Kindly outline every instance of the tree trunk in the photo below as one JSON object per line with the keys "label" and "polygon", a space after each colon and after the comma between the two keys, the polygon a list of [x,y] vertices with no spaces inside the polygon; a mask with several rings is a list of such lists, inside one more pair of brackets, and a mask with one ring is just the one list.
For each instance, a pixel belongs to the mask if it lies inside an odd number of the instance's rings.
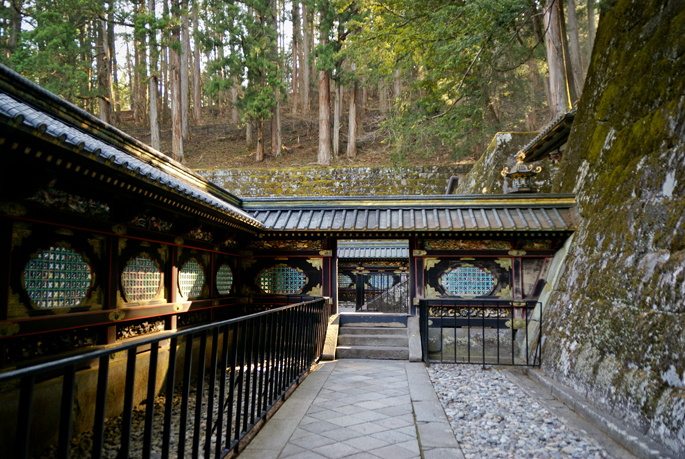
{"label": "tree trunk", "polygon": [[587,56],[587,60],[589,63],[594,43],[596,31],[595,18],[595,0],[587,0],[588,26],[588,41]]}
{"label": "tree trunk", "polygon": [[18,41],[21,30],[21,26],[22,16],[21,12],[23,4],[23,0],[14,0],[10,2],[9,11],[9,16],[10,23],[9,27],[10,31],[10,35],[8,41],[8,46],[6,49],[5,58],[9,59],[10,55],[16,51],[18,45]]}
{"label": "tree trunk", "polygon": [[180,69],[181,79],[181,87],[182,127],[183,140],[187,140],[189,135],[188,111],[189,105],[188,97],[189,95],[189,83],[188,79],[189,59],[189,22],[187,13],[188,0],[184,0],[183,3],[184,12],[181,18],[181,65]]}
{"label": "tree trunk", "polygon": [[[533,96],[531,99],[534,101],[537,101],[537,95],[539,88],[539,82],[538,67],[536,59],[532,57],[528,59],[527,65],[529,69],[529,79],[530,79]],[[526,127],[527,131],[532,131],[536,128],[538,123],[536,113],[535,105],[534,103],[530,110],[527,114],[526,123]]]}
{"label": "tree trunk", "polygon": [[98,106],[100,119],[104,122],[110,124],[112,123],[112,98],[110,57],[109,50],[107,23],[101,19],[97,19],[99,25],[98,32],[99,39],[98,62],[97,68],[98,74]]}
{"label": "tree trunk", "polygon": [[264,159],[264,120],[263,115],[261,115],[258,122],[257,139],[256,162],[262,162]]}
{"label": "tree trunk", "polygon": [[[169,102],[170,93],[169,89],[170,83],[169,73],[170,65],[170,58],[168,46],[166,44],[167,40],[163,40],[163,44],[161,48],[161,52],[162,60],[161,64],[162,80],[162,120],[168,120],[170,116],[170,107]],[[169,5],[168,0],[163,0],[163,13],[167,18],[169,15]],[[165,37],[168,39],[168,32],[163,32]]]}
{"label": "tree trunk", "polygon": [[[182,98],[181,94],[182,90],[181,77],[181,56],[179,50],[170,47],[171,81],[172,148],[172,158],[184,163],[182,124]],[[180,27],[175,26],[172,32],[171,43],[177,47],[180,45],[181,35]],[[180,0],[172,0],[172,14],[179,15],[181,6]]]}
{"label": "tree trunk", "polygon": [[330,117],[330,78],[325,70],[320,70],[319,75],[319,140],[318,157],[317,162],[322,165],[330,165],[331,161],[331,140]]}
{"label": "tree trunk", "polygon": [[[350,158],[355,158],[357,154],[357,119],[358,99],[357,95],[359,91],[357,82],[355,81],[351,87],[350,101],[349,112],[348,133],[347,156]],[[353,62],[352,67],[352,71],[355,72],[355,65]]]}
{"label": "tree trunk", "polygon": [[564,73],[564,66],[559,13],[559,4],[558,0],[546,0],[547,4],[544,13],[544,24],[547,59],[549,74],[550,100],[550,109],[553,118],[558,116],[568,110],[568,99],[566,87],[566,79]]}
{"label": "tree trunk", "polygon": [[335,96],[334,105],[333,137],[333,155],[337,158],[340,154],[340,118],[341,114],[342,94],[343,87],[340,83],[336,83],[334,92]]}
{"label": "tree trunk", "polygon": [[111,58],[111,76],[113,89],[114,107],[114,122],[118,124],[119,121],[118,114],[121,110],[120,91],[119,92],[118,70],[114,36],[114,9],[110,8],[109,14],[108,39],[110,50],[109,50]]}
{"label": "tree trunk", "polygon": [[394,85],[394,93],[393,97],[394,99],[398,99],[400,97],[402,89],[400,77],[398,68],[393,71]]}
{"label": "tree trunk", "polygon": [[387,94],[386,86],[384,80],[380,79],[378,83],[379,101],[379,110],[382,115],[386,115],[388,111]]}
{"label": "tree trunk", "polygon": [[[151,136],[151,147],[157,150],[161,150],[159,121],[158,110],[158,76],[157,63],[158,59],[157,36],[156,29],[151,29],[149,40],[150,47],[149,51],[150,55],[150,77],[148,81],[150,130]],[[148,13],[154,20],[155,16],[155,0],[148,0]]]}
{"label": "tree trunk", "polygon": [[233,76],[233,84],[231,88],[231,118],[233,123],[239,123],[239,116],[237,102],[238,104],[238,81],[236,76]]}
{"label": "tree trunk", "polygon": [[292,1],[292,21],[293,25],[292,42],[292,86],[291,109],[292,115],[296,115],[298,107],[298,59],[299,55],[298,46],[300,29],[299,20],[299,2],[294,0]]}
{"label": "tree trunk", "polygon": [[193,52],[193,108],[194,120],[196,124],[200,124],[202,115],[201,88],[200,52],[200,44],[198,43],[197,36],[199,28],[198,7],[198,1],[194,1],[192,15],[193,15],[194,39],[195,40]]}
{"label": "tree trunk", "polygon": [[252,124],[250,121],[246,122],[246,145],[248,148],[252,148],[254,144],[253,133]]}
{"label": "tree trunk", "polygon": [[[363,124],[364,122],[365,96],[366,90],[359,85],[355,85],[356,89],[354,97],[357,99],[356,104],[356,139],[361,138],[364,134]],[[364,85],[363,81],[359,84]]]}
{"label": "tree trunk", "polygon": [[578,27],[576,15],[576,9],[575,0],[567,0],[568,4],[568,21],[569,43],[569,47],[575,87],[578,97],[583,93],[584,73],[581,62],[581,54],[579,40]]}
{"label": "tree trunk", "polygon": [[310,40],[308,36],[309,34],[307,4],[303,3],[302,7],[303,25],[303,40],[302,44],[303,48],[303,71],[302,89],[303,97],[303,110],[306,114],[309,110],[310,84],[309,86],[310,78],[309,55]]}
{"label": "tree trunk", "polygon": [[569,48],[570,48],[567,33],[565,16],[563,6],[563,0],[556,0],[559,5],[559,17],[561,32],[563,57],[564,61],[564,67],[566,79],[568,99],[569,101],[569,106],[578,99],[579,95],[576,90],[576,84],[574,76],[573,65],[571,59]]}

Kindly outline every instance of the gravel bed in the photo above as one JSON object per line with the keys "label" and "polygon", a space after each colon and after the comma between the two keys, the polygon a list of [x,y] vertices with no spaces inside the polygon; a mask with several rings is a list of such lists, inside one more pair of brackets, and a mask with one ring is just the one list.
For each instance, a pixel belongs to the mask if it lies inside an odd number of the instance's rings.
{"label": "gravel bed", "polygon": [[519,387],[510,381],[498,369],[483,370],[481,366],[433,364],[427,369],[439,399],[445,410],[456,437],[467,459],[496,458],[534,458],[538,459],[577,458],[611,458],[607,452],[583,431],[575,432],[568,427],[563,420],[555,416]]}

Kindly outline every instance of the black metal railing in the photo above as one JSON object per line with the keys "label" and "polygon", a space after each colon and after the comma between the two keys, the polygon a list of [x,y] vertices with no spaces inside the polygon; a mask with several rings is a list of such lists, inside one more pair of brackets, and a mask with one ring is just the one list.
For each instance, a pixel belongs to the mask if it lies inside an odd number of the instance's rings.
{"label": "black metal railing", "polygon": [[[326,299],[316,299],[238,318],[188,329],[160,337],[155,337],[56,361],[16,370],[0,375],[0,388],[19,384],[19,402],[16,417],[15,450],[6,457],[25,458],[37,453],[32,446],[32,418],[41,416],[34,405],[36,384],[47,379],[61,377],[61,402],[56,449],[50,449],[53,457],[68,458],[73,445],[79,444],[78,438],[72,438],[72,415],[74,411],[75,385],[81,369],[97,362],[97,386],[92,388],[94,404],[92,431],[87,432],[93,445],[77,456],[99,458],[116,447],[118,458],[141,457],[189,457],[220,458],[236,448],[241,440],[283,395],[310,367],[322,353],[329,309]],[[108,394],[113,392],[110,362],[116,354],[125,353],[125,380],[123,390],[123,413],[112,417],[111,407],[122,401]],[[136,388],[136,360],[147,360],[147,388]],[[146,393],[144,408],[134,408],[134,398],[141,390]],[[168,362],[159,356],[168,342]],[[114,443],[106,432],[116,431]],[[156,378],[165,372],[160,382]]]}
{"label": "black metal railing", "polygon": [[454,300],[446,299],[432,300],[420,299],[419,304],[419,316],[423,361],[427,364],[434,363],[450,363],[534,366],[540,366],[540,349],[541,327],[539,308],[541,303],[534,301],[490,300]]}
{"label": "black metal railing", "polygon": [[407,274],[402,274],[400,278],[400,282],[383,291],[372,299],[367,301],[365,307],[367,311],[390,313],[408,313],[409,309],[409,283]]}

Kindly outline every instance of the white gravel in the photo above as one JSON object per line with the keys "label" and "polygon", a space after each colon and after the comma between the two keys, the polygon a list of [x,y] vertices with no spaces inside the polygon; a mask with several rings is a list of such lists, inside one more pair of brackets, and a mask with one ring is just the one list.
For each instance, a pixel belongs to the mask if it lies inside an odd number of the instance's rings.
{"label": "white gravel", "polygon": [[445,410],[456,437],[467,459],[496,458],[537,458],[541,459],[562,458],[611,458],[607,452],[583,431],[575,432],[561,419],[551,413],[497,369],[483,370],[481,366],[433,364],[427,369],[432,383]]}

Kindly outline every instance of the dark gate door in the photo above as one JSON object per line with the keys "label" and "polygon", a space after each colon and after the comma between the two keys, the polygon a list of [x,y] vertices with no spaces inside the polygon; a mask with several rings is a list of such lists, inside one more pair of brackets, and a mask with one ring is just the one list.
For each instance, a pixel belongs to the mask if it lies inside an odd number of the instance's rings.
{"label": "dark gate door", "polygon": [[409,288],[408,275],[405,273],[391,273],[379,272],[377,273],[370,273],[358,274],[356,277],[356,311],[360,311],[394,313],[408,313],[409,303]]}

